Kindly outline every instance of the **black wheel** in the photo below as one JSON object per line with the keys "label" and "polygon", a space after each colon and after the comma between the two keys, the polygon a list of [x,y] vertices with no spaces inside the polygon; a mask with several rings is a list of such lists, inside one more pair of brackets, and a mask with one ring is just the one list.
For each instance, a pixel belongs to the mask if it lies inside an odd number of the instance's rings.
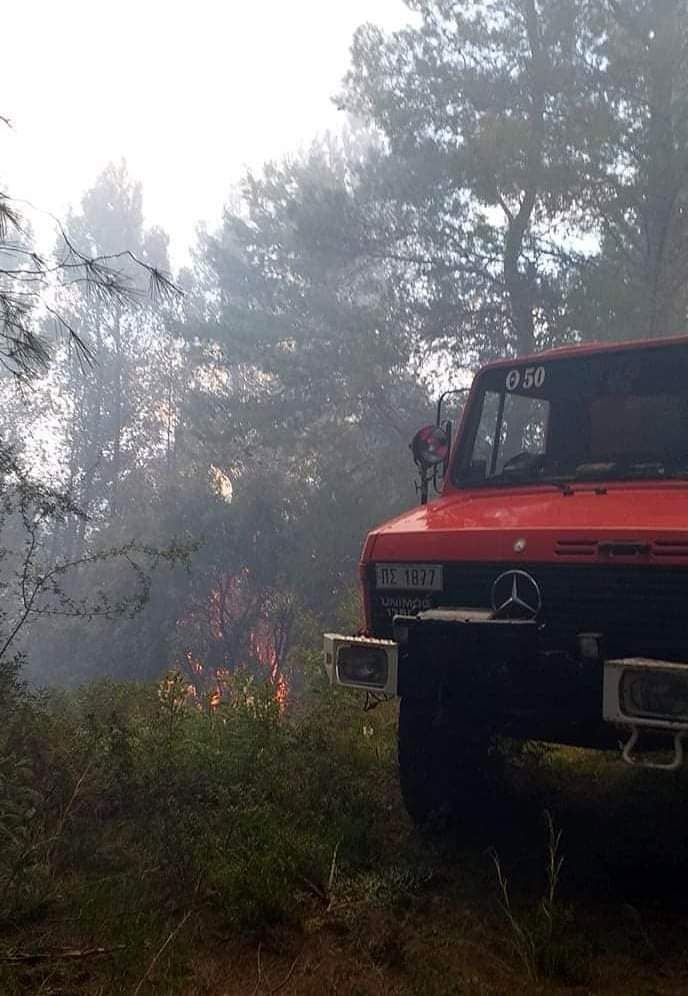
{"label": "black wheel", "polygon": [[400,704],[398,738],[398,757],[401,793],[406,808],[413,821],[419,826],[440,828],[449,825],[474,823],[478,812],[493,793],[495,781],[495,767],[489,734],[467,730],[458,717],[449,709],[429,700],[402,698]]}

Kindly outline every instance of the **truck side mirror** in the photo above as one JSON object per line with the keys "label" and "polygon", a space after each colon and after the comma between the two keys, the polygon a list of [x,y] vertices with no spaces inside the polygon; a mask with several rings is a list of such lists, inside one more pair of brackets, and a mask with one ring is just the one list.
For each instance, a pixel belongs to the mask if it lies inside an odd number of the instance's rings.
{"label": "truck side mirror", "polygon": [[449,454],[449,435],[443,427],[435,425],[426,425],[416,432],[410,445],[414,460],[418,466],[427,471],[447,461]]}

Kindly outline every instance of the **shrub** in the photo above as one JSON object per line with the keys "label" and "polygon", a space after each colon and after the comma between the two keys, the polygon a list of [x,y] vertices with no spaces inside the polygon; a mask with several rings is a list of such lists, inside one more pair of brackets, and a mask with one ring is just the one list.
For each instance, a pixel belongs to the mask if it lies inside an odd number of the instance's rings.
{"label": "shrub", "polygon": [[193,900],[211,904],[237,926],[254,926],[296,916],[305,893],[326,896],[334,855],[344,870],[367,865],[383,852],[384,786],[391,776],[393,751],[382,735],[373,745],[363,733],[364,718],[358,702],[316,687],[306,700],[286,710],[275,700],[271,684],[236,680],[224,702],[212,709],[190,696],[184,678],[175,672],[157,686],[100,682],[70,694],[34,695],[15,682],[0,722],[4,720],[0,754],[0,834],[11,843],[0,850],[1,915],[6,919],[35,910],[54,896],[56,882],[78,881],[80,891],[107,875],[123,884],[145,881],[154,905],[180,906]]}

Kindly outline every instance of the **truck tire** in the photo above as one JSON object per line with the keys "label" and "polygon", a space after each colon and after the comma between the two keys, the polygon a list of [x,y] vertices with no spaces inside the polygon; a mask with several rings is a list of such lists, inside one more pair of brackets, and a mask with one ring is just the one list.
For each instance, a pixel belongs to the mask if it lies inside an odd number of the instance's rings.
{"label": "truck tire", "polygon": [[480,809],[487,800],[491,778],[490,737],[485,733],[467,730],[450,711],[429,700],[402,698],[400,703],[398,737],[398,760],[401,792],[405,807],[414,822],[420,827],[440,829],[460,823],[465,827],[475,824]]}

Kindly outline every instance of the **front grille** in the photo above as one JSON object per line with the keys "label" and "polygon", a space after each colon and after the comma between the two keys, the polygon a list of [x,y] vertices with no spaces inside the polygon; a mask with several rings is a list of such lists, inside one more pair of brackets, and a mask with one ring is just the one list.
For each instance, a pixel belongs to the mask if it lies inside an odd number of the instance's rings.
{"label": "front grille", "polygon": [[688,568],[594,564],[515,564],[464,563],[444,565],[444,592],[431,593],[375,591],[374,572],[370,574],[373,633],[382,637],[391,635],[394,614],[414,614],[423,608],[443,606],[489,607],[492,584],[502,572],[510,569],[525,570],[533,576],[541,589],[543,606],[538,622],[543,624],[541,635],[543,649],[575,651],[577,632],[600,632],[605,635],[608,657],[645,656],[688,661]]}

